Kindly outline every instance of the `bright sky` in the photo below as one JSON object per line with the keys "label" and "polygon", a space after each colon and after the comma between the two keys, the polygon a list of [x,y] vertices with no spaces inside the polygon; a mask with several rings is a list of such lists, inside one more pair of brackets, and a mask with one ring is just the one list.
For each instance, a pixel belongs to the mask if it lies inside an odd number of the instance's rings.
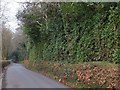
{"label": "bright sky", "polygon": [[[18,21],[17,21],[16,15],[18,11],[21,8],[21,4],[17,2],[32,2],[33,0],[0,0],[0,2],[3,7],[0,7],[3,8],[6,3],[5,12],[4,12],[5,17],[7,17],[8,20],[6,24],[10,28],[10,30],[14,32],[16,31],[16,28],[20,27],[18,26]],[[35,0],[34,0],[35,1]],[[38,1],[39,1],[39,0]]]}
{"label": "bright sky", "polygon": [[[5,11],[4,14],[6,18],[7,16],[7,20],[8,20],[6,24],[14,33],[16,30],[17,27],[18,29],[18,25],[16,16],[18,9],[22,6],[17,2],[24,2],[27,0],[2,0],[1,3],[2,5],[4,5],[2,6],[7,5],[5,7]],[[1,7],[3,8],[4,8],[4,7]]]}

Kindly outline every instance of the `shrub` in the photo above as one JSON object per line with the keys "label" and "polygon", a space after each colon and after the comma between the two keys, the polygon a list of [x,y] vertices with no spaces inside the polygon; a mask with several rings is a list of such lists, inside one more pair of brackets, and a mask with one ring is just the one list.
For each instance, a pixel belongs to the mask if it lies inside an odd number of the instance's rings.
{"label": "shrub", "polygon": [[8,60],[1,60],[0,63],[0,69],[1,67],[3,71],[4,69],[4,68],[10,64],[10,61]]}

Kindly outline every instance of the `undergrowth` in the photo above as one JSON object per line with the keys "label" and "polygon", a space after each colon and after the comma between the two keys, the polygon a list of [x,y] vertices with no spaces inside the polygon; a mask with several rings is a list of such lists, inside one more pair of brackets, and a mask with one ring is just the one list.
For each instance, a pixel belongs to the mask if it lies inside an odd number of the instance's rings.
{"label": "undergrowth", "polygon": [[117,64],[113,64],[104,62],[94,62],[88,63],[72,64],[65,64],[58,62],[43,61],[39,62],[38,61],[34,62],[30,62],[27,60],[25,60],[24,63],[26,67],[34,71],[40,72],[41,73],[47,76],[57,80],[62,83],[73,88],[120,88],[120,77],[119,79],[120,74],[119,71],[118,66]]}

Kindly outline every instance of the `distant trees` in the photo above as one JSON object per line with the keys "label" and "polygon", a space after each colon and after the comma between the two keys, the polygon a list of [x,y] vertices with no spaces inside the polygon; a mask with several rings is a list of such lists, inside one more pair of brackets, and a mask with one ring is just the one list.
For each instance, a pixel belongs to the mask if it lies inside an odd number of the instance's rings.
{"label": "distant trees", "polygon": [[17,18],[22,22],[22,28],[25,34],[27,35],[29,39],[28,41],[29,57],[30,60],[47,60],[60,61],[64,61],[69,63],[73,63],[91,61],[107,61],[111,62],[118,63],[118,53],[119,55],[118,47],[119,49],[118,42],[118,29],[116,28],[120,22],[120,11],[119,13],[120,7],[120,3],[78,3],[74,2],[60,3],[56,2],[56,3],[32,2],[34,3],[26,3],[26,6],[23,11],[18,12]]}
{"label": "distant trees", "polygon": [[11,43],[10,45],[12,37],[12,32],[7,28],[3,25],[2,28],[2,43],[1,41],[2,45],[2,59],[7,59],[10,51],[10,49]]}
{"label": "distant trees", "polygon": [[24,43],[26,40],[25,41],[25,36],[23,34],[21,30],[17,30],[16,33],[12,34],[14,33],[9,29],[10,28],[6,26],[7,18],[6,14],[4,13],[6,13],[8,8],[6,7],[8,3],[6,2],[2,2],[1,0],[0,7],[0,14],[1,12],[0,17],[0,60],[1,60],[5,59],[3,60],[10,58],[11,54],[12,56],[14,52],[15,54],[16,52],[15,57],[19,57],[17,58],[21,57],[19,55],[19,53],[22,53],[25,57],[25,54],[23,52],[27,49],[23,49]]}
{"label": "distant trees", "polygon": [[15,29],[17,30],[13,35],[12,39],[11,40],[11,44],[10,42],[11,46],[10,52],[11,52],[9,57],[14,59],[17,60],[22,60],[26,57],[26,53],[27,53],[25,44],[26,42],[26,37],[23,33],[23,30],[22,32],[20,28]]}
{"label": "distant trees", "polygon": [[13,58],[18,60],[19,59],[24,59],[22,58],[26,57],[26,48],[25,44],[26,42],[26,38],[22,31],[18,28],[16,32],[13,34],[13,32],[7,28],[6,27],[4,23],[0,29],[1,33],[1,43],[0,41],[1,45],[1,60],[10,59],[8,58]]}
{"label": "distant trees", "polygon": [[0,60],[2,60],[2,27],[0,27]]}
{"label": "distant trees", "polygon": [[3,3],[1,0],[0,5],[0,60],[4,59],[1,57],[3,56],[2,53],[2,33],[4,27],[5,29],[5,23],[7,19],[5,16],[5,14],[4,14],[6,10],[6,7],[7,3]]}

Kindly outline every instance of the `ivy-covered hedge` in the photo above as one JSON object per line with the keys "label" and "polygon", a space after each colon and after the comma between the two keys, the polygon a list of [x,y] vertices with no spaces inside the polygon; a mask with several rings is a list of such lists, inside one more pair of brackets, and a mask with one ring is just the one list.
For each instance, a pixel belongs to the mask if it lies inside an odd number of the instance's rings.
{"label": "ivy-covered hedge", "polygon": [[68,2],[66,3],[28,3],[26,7],[23,11],[19,12],[17,16],[19,20],[23,22],[23,27],[22,25],[23,31],[28,35],[29,41],[28,39],[27,49],[29,53],[29,59],[32,60],[47,60],[58,61],[62,61],[70,63],[86,62],[91,61],[107,61],[117,63],[119,63],[120,47],[119,39],[120,23],[120,3],[112,3],[114,2],[108,3],[80,3],[82,2],[77,3],[73,2],[73,3]]}

